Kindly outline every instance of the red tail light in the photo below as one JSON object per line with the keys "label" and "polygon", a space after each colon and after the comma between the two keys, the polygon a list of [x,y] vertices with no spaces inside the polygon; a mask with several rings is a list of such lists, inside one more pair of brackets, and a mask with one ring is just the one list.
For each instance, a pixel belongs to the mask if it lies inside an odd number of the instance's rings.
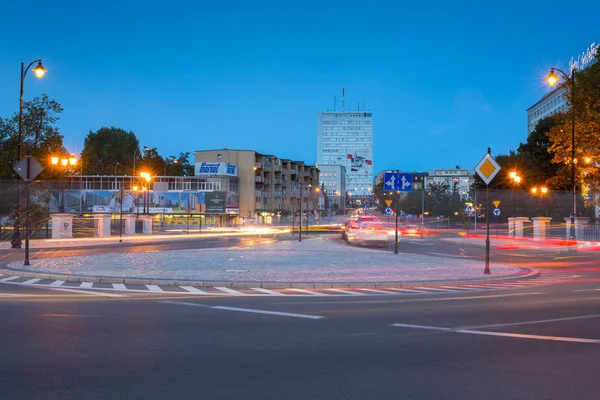
{"label": "red tail light", "polygon": [[351,221],[349,225],[349,227],[353,229],[357,229],[359,228],[358,224],[354,221]]}

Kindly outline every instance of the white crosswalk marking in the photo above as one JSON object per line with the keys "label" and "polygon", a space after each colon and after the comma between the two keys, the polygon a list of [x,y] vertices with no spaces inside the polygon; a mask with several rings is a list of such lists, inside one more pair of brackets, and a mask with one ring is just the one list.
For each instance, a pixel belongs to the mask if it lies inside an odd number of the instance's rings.
{"label": "white crosswalk marking", "polygon": [[304,289],[294,288],[293,289],[289,289],[289,290],[301,293],[308,294],[316,296],[328,296],[328,294],[326,293],[316,292]]}
{"label": "white crosswalk marking", "polygon": [[262,288],[249,288],[252,290],[275,296],[284,296],[285,294],[271,290]]}
{"label": "white crosswalk marking", "polygon": [[357,296],[362,295],[366,295],[365,293],[361,293],[356,291],[345,290],[341,289],[329,288],[331,289],[326,289],[327,291],[331,291],[339,293]]}
{"label": "white crosswalk marking", "polygon": [[93,282],[81,282],[80,287],[81,288],[93,288]]}
{"label": "white crosswalk marking", "polygon": [[155,285],[145,285],[148,289],[149,291],[154,292],[163,292],[163,291],[159,286]]}
{"label": "white crosswalk marking", "polygon": [[65,283],[65,281],[63,280],[56,280],[53,282],[48,286],[54,287],[58,287]]}
{"label": "white crosswalk marking", "polygon": [[205,295],[209,293],[192,286],[181,286],[179,287],[191,293],[201,294]]}
{"label": "white crosswalk marking", "polygon": [[112,285],[114,289],[119,290],[128,290],[126,286],[124,284],[118,283],[113,283]]}
{"label": "white crosswalk marking", "polygon": [[0,281],[5,282],[6,282],[19,278],[18,276],[9,276],[9,277],[1,279]]}
{"label": "white crosswalk marking", "polygon": [[238,296],[240,295],[244,295],[244,293],[238,291],[230,288],[224,287],[216,287],[213,289],[216,289],[225,292],[229,294]]}
{"label": "white crosswalk marking", "polygon": [[37,278],[33,278],[33,279],[28,280],[24,282],[22,282],[22,284],[27,285],[33,284],[41,280],[42,279]]}

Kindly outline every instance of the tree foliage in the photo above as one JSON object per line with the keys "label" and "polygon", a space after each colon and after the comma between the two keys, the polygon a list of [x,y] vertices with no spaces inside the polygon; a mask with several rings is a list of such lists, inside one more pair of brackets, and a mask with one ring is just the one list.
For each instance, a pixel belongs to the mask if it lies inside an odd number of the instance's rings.
{"label": "tree foliage", "polygon": [[[566,91],[570,107],[574,106],[575,118],[575,133],[574,137],[575,149],[575,184],[582,189],[597,189],[600,185],[600,177],[598,173],[598,164],[600,160],[600,62],[575,73],[574,93],[570,82],[564,80],[562,84]],[[558,121],[550,130],[548,135],[553,144],[550,148],[554,163],[561,164],[561,167],[557,173],[555,181],[566,182],[569,187],[572,180],[571,176],[573,132],[573,107],[566,112],[557,115]],[[597,58],[600,60],[600,53]]]}
{"label": "tree foliage", "polygon": [[[26,155],[27,149],[43,166],[48,167],[50,155],[67,155],[66,150],[63,145],[63,137],[56,124],[59,119],[59,115],[63,110],[59,103],[44,94],[29,101],[23,101],[23,116],[22,135],[23,139],[22,156]],[[3,161],[0,165],[0,178],[10,178],[16,176],[12,168],[17,159],[19,113],[15,112],[12,116],[5,118],[0,117],[0,157]],[[52,171],[47,167],[41,177],[48,177]]]}
{"label": "tree foliage", "polygon": [[103,127],[95,132],[90,131],[84,140],[84,147],[81,155],[83,174],[99,175],[114,174],[115,170],[115,165],[119,162],[119,170],[122,173],[132,174],[133,170],[134,155],[137,158],[136,163],[140,161],[139,150],[139,142],[135,133],[115,127]]}

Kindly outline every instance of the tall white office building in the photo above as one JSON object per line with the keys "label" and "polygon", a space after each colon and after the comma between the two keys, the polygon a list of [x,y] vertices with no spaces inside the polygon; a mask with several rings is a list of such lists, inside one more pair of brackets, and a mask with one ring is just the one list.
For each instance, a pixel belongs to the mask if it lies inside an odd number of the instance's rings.
{"label": "tall white office building", "polygon": [[344,165],[346,172],[346,189],[348,196],[367,197],[372,193],[373,179],[372,161],[373,157],[373,141],[372,112],[350,111],[328,111],[318,114],[317,123],[317,165],[328,164]]}

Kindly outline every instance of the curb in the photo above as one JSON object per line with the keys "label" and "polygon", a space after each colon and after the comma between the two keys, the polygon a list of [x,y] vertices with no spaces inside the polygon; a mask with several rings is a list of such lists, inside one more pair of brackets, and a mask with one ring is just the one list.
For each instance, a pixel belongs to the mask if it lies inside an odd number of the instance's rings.
{"label": "curb", "polygon": [[540,272],[532,268],[518,267],[523,273],[514,274],[502,277],[497,277],[439,281],[375,282],[321,282],[317,283],[303,282],[260,282],[238,281],[204,281],[192,280],[144,279],[129,277],[102,277],[64,274],[40,273],[5,267],[0,268],[1,274],[17,275],[21,277],[78,282],[88,282],[114,284],[130,284],[174,286],[216,287],[245,288],[286,289],[301,288],[305,289],[346,288],[381,288],[390,287],[405,288],[429,286],[488,284],[534,279],[540,276]]}

